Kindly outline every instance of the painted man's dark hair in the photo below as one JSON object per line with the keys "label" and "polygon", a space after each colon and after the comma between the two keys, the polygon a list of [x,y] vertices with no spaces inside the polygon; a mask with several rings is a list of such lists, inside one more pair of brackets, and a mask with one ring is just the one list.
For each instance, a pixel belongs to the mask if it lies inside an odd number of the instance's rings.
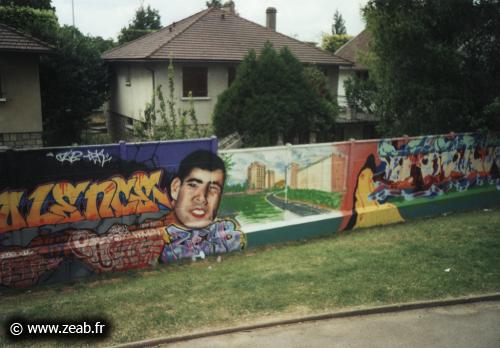
{"label": "painted man's dark hair", "polygon": [[186,177],[190,174],[192,170],[196,168],[210,171],[221,170],[224,175],[224,181],[226,177],[226,172],[225,165],[222,159],[217,155],[207,150],[198,150],[193,152],[187,156],[181,161],[178,172],[176,176],[183,182]]}

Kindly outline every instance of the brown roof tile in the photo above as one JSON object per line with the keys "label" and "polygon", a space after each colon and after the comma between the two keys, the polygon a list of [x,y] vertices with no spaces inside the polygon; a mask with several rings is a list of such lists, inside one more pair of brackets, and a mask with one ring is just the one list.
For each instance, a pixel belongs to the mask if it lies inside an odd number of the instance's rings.
{"label": "brown roof tile", "polygon": [[108,60],[129,60],[138,59],[163,60],[171,58],[176,60],[217,61],[241,61],[251,48],[259,52],[266,41],[270,41],[277,50],[287,45],[300,61],[309,63],[337,65],[350,65],[351,63],[330,53],[266,28],[236,15],[228,13],[216,8],[212,8],[200,12],[177,23],[170,32],[171,25],[166,27],[157,32],[153,33],[107,52],[103,54],[102,58]]}
{"label": "brown roof tile", "polygon": [[358,70],[368,70],[364,65],[360,63],[360,54],[364,54],[368,52],[371,39],[371,36],[367,29],[365,29],[359,34],[355,37],[350,40],[338,49],[335,53],[336,55],[341,57],[354,63],[353,69]]}
{"label": "brown roof tile", "polygon": [[47,44],[40,40],[30,36],[4,24],[0,24],[0,51],[17,52],[47,53],[51,51],[51,47]]}

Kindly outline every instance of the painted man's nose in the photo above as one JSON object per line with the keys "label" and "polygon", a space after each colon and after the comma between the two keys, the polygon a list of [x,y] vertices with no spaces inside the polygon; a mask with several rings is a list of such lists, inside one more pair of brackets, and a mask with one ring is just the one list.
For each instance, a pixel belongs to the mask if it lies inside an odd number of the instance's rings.
{"label": "painted man's nose", "polygon": [[204,190],[200,189],[196,194],[194,198],[195,202],[199,203],[206,204],[207,202],[206,190]]}

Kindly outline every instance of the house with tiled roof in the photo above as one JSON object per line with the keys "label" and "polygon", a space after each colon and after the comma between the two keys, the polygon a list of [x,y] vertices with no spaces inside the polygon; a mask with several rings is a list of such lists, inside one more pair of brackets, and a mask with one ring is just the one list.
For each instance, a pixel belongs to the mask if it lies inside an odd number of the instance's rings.
{"label": "house with tiled roof", "polygon": [[366,29],[359,34],[340,47],[334,54],[353,63],[353,65],[347,66],[341,66],[339,70],[338,101],[341,111],[337,119],[336,136],[337,139],[345,139],[354,138],[359,139],[374,138],[378,135],[375,130],[376,120],[373,114],[369,114],[352,108],[348,105],[344,85],[345,81],[350,78],[355,76],[362,79],[367,79],[369,74],[369,70],[363,63],[363,57],[369,52],[371,36],[369,31]]}
{"label": "house with tiled roof", "polygon": [[290,37],[276,31],[276,9],[270,7],[266,11],[266,27],[240,17],[236,12],[234,2],[230,1],[221,8],[214,7],[206,9],[182,20],[171,24],[154,33],[145,36],[104,53],[101,57],[111,64],[112,76],[110,108],[110,132],[115,139],[119,129],[123,129],[123,124],[135,120],[140,120],[146,104],[150,100],[156,87],[160,84],[167,96],[168,77],[167,70],[170,58],[174,66],[175,96],[178,107],[188,108],[189,99],[188,94],[192,92],[196,113],[200,124],[211,124],[212,111],[217,101],[217,97],[228,87],[234,78],[237,65],[241,62],[250,49],[254,49],[258,54],[267,41],[271,42],[276,50],[287,46],[301,62],[316,65],[324,71],[333,94],[337,94],[339,67],[352,65],[349,61]]}
{"label": "house with tiled roof", "polygon": [[39,77],[39,55],[51,52],[50,46],[43,42],[6,25],[0,23],[0,146],[6,146],[14,148],[42,146],[42,116]]}

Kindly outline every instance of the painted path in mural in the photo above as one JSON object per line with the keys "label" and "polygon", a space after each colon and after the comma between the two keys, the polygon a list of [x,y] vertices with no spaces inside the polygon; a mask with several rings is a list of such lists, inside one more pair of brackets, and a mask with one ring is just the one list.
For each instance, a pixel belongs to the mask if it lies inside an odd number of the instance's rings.
{"label": "painted path in mural", "polygon": [[274,193],[269,194],[265,197],[267,201],[277,207],[283,210],[287,210],[299,216],[308,216],[328,213],[330,211],[323,209],[317,208],[310,205],[290,201],[286,202],[282,199],[277,197]]}

